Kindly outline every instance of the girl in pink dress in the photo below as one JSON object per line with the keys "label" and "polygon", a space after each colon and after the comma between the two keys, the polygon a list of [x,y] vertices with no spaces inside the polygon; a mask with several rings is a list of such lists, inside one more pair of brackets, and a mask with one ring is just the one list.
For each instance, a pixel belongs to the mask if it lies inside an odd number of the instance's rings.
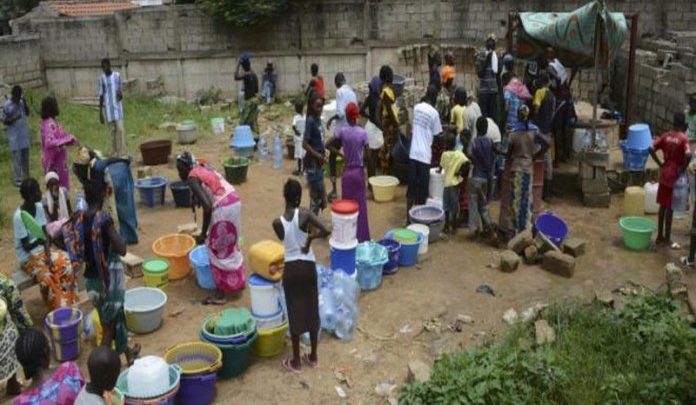
{"label": "girl in pink dress", "polygon": [[45,174],[52,171],[58,173],[60,186],[69,191],[69,174],[67,162],[67,153],[66,146],[73,145],[78,145],[79,143],[73,136],[66,133],[55,119],[59,112],[57,102],[54,97],[48,96],[42,102],[41,140],[42,156],[42,163]]}

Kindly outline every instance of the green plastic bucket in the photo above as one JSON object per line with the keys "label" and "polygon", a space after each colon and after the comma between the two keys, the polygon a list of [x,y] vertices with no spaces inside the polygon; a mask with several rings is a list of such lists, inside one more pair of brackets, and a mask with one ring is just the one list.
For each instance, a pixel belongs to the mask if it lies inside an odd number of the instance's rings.
{"label": "green plastic bucket", "polygon": [[237,157],[233,157],[226,159],[223,163],[224,168],[225,172],[225,176],[226,180],[232,184],[239,184],[244,182],[247,178],[248,167],[250,162],[248,158],[239,156]]}
{"label": "green plastic bucket", "polygon": [[248,367],[251,361],[252,351],[252,346],[258,335],[256,333],[246,342],[239,345],[231,344],[227,345],[223,344],[215,344],[222,352],[222,366],[218,372],[218,377],[222,379],[229,379],[241,375]]}
{"label": "green plastic bucket", "polygon": [[619,224],[622,230],[624,244],[628,249],[636,251],[644,251],[650,247],[652,239],[652,235],[656,228],[655,221],[644,217],[628,216],[630,217],[623,217],[619,219]]}
{"label": "green plastic bucket", "polygon": [[168,287],[169,281],[170,264],[167,260],[161,259],[153,259],[143,262],[143,276],[145,287],[157,288],[166,292]]}

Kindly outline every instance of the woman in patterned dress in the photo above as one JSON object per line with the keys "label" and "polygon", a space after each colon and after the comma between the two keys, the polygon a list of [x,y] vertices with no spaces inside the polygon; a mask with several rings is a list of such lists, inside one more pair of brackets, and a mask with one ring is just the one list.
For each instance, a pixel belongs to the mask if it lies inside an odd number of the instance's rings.
{"label": "woman in patterned dress", "polygon": [[19,290],[13,281],[2,272],[0,272],[0,381],[7,381],[6,386],[6,395],[11,396],[18,395],[21,391],[21,385],[16,378],[16,373],[19,365],[14,348],[19,335],[34,325],[23,304]]}

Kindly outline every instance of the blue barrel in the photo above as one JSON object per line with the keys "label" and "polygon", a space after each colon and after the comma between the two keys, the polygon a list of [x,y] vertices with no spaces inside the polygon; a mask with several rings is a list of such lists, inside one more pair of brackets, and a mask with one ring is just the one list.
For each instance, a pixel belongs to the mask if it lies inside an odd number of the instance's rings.
{"label": "blue barrel", "polygon": [[352,276],[356,270],[356,260],[357,240],[355,245],[347,249],[343,247],[339,248],[330,243],[331,268],[335,271],[339,269]]}

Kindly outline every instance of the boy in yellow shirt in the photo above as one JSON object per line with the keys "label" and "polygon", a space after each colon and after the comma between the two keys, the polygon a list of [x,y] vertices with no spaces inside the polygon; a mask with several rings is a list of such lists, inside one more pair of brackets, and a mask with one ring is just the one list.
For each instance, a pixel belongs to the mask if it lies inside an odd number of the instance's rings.
{"label": "boy in yellow shirt", "polygon": [[444,181],[443,208],[445,212],[445,223],[444,232],[453,235],[456,233],[460,202],[459,193],[459,185],[468,176],[469,166],[469,161],[465,154],[456,148],[456,139],[460,136],[449,133],[445,139],[445,145],[446,151],[442,154],[440,162],[440,172],[444,171]]}

